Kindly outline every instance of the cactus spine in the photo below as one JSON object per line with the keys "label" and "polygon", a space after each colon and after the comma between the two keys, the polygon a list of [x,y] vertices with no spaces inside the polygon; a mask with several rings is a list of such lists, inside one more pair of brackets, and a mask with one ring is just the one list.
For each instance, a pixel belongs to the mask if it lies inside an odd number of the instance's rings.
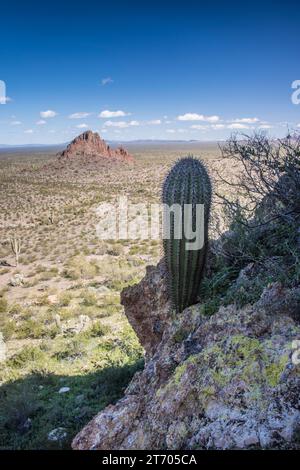
{"label": "cactus spine", "polygon": [[[211,182],[204,164],[196,158],[190,156],[181,159],[175,164],[167,176],[163,185],[162,196],[162,201],[164,205],[164,242],[163,240],[165,262],[168,275],[169,293],[176,313],[183,311],[186,307],[196,303],[205,263],[207,250],[209,216],[211,201]],[[198,249],[188,250],[186,242],[188,241],[187,230],[192,230],[199,235],[201,229],[204,237],[202,246]],[[177,204],[181,207],[182,221],[179,229],[173,213],[170,209],[173,204]],[[204,216],[200,227],[196,209],[198,204],[204,208]],[[190,205],[190,213],[188,213],[186,204]],[[165,231],[168,225],[168,233]],[[180,239],[178,235],[178,229],[180,233]]]}

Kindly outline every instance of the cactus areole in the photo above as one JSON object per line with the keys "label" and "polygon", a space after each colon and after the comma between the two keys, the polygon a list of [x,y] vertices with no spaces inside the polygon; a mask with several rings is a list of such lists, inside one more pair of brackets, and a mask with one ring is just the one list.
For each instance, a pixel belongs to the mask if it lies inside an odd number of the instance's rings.
{"label": "cactus areole", "polygon": [[196,158],[191,156],[181,159],[174,165],[167,176],[163,185],[162,198],[164,215],[163,220],[163,240],[165,264],[167,269],[169,293],[173,306],[177,313],[181,312],[187,307],[197,302],[200,285],[203,275],[207,251],[209,217],[211,201],[211,182],[204,164]]}

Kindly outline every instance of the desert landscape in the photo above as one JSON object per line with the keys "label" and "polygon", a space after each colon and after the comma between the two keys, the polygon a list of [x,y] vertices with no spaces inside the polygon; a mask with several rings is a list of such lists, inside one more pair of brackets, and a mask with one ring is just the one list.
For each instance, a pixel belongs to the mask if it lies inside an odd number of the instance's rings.
{"label": "desert landscape", "polygon": [[[134,163],[107,161],[74,154],[72,160],[61,163],[56,151],[43,154],[39,151],[22,153],[15,150],[12,154],[2,151],[0,156],[1,200],[0,304],[1,308],[0,330],[5,344],[6,361],[1,363],[1,407],[6,412],[1,418],[1,444],[3,448],[52,448],[68,446],[77,431],[102,407],[119,397],[135,371],[141,368],[143,363],[143,351],[124,314],[120,301],[120,293],[123,288],[138,282],[145,275],[145,266],[157,263],[162,253],[161,242],[154,240],[99,240],[96,233],[97,215],[95,211],[100,202],[114,202],[120,194],[127,196],[131,202],[159,202],[162,181],[168,169],[177,158],[191,152],[201,155],[213,166],[213,162],[218,163],[219,152],[217,144],[179,143],[130,144],[127,149],[134,156]],[[11,245],[13,239],[20,244],[18,267]],[[53,430],[63,435],[56,440]]]}
{"label": "desert landscape", "polygon": [[[298,386],[298,366],[292,363],[291,341],[298,339],[299,293],[299,262],[296,233],[293,228],[297,220],[298,162],[284,159],[285,173],[290,182],[292,217],[279,213],[283,220],[268,221],[271,211],[283,211],[287,180],[282,188],[273,176],[278,146],[261,134],[248,138],[248,145],[255,157],[249,163],[244,143],[233,138],[226,143],[172,142],[130,143],[121,151],[108,147],[98,134],[87,131],[78,137],[67,147],[71,151],[1,152],[1,250],[0,254],[1,408],[1,446],[10,449],[69,449],[73,440],[73,447],[82,449],[163,448],[208,448],[297,447],[298,412],[294,396]],[[99,239],[96,228],[100,221],[97,209],[101,203],[117,203],[119,196],[126,196],[131,203],[159,203],[162,184],[171,167],[181,158],[192,154],[204,163],[212,183],[212,209],[209,224],[209,248],[207,264],[196,304],[175,316],[169,302],[161,239]],[[268,408],[276,395],[280,407],[286,407],[286,414],[278,415],[279,410],[269,411],[263,426],[250,414],[263,403],[263,394]],[[190,380],[199,369],[197,363],[201,358],[203,378],[198,390],[200,403],[194,401]],[[280,142],[280,152],[287,149],[297,155],[300,140],[296,135]],[[232,407],[242,413],[243,431],[230,428]],[[262,183],[255,168],[263,145],[266,149]],[[190,407],[204,410],[205,419],[191,422]],[[254,202],[249,228],[241,220],[243,210],[249,211]],[[221,423],[213,417],[212,406],[229,416]],[[276,414],[280,431],[280,438],[271,423]],[[173,417],[170,424],[164,410],[169,406]],[[116,429],[107,423],[116,413]],[[281,203],[272,200],[277,187]],[[227,440],[221,437],[224,425],[228,431]],[[210,364],[212,377],[207,376],[206,361]],[[255,370],[263,355],[263,369]],[[281,384],[285,382],[289,394],[284,394]],[[191,405],[182,409],[181,400]],[[237,389],[225,389],[232,382]],[[253,190],[252,171],[256,172]],[[99,412],[98,416],[80,431]]]}
{"label": "desert landscape", "polygon": [[287,458],[300,450],[300,155],[299,2],[243,2],[159,1],[67,2],[27,0],[1,3],[0,14],[0,443],[1,462],[11,465],[19,458],[21,465],[42,462],[113,464],[136,468],[140,465],[213,464],[255,464],[254,460],[287,464]]}

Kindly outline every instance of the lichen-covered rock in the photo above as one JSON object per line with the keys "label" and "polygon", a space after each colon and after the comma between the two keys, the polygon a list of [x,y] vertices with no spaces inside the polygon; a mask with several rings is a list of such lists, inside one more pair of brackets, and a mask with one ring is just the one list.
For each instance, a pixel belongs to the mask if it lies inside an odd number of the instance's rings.
{"label": "lichen-covered rock", "polygon": [[[200,303],[188,308],[180,315],[173,319],[167,313],[167,304],[160,295],[159,289],[163,268],[161,264],[156,268],[149,269],[146,277],[141,284],[126,291],[122,296],[126,314],[148,352],[148,358],[144,370],[136,374],[125,392],[125,397],[98,414],[73,440],[73,449],[235,449],[260,448],[299,448],[300,418],[299,396],[300,386],[300,366],[292,363],[292,341],[300,338],[299,319],[295,313],[300,311],[299,297],[295,289],[287,290],[274,283],[265,289],[258,302],[240,309],[232,305],[221,307],[217,313],[209,318],[202,315]],[[292,312],[288,308],[288,299],[293,299]],[[157,334],[154,326],[157,320],[161,328]]]}

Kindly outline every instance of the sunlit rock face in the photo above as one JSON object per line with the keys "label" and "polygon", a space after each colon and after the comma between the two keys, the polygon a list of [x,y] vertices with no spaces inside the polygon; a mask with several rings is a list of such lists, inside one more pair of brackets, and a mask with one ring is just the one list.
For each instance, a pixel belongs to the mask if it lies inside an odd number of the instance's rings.
{"label": "sunlit rock face", "polygon": [[124,148],[120,147],[116,149],[111,149],[101,137],[98,133],[90,131],[86,131],[80,135],[75,138],[67,147],[64,151],[59,154],[59,159],[73,159],[77,157],[85,157],[104,158],[114,160],[114,159],[127,162],[132,162],[133,158]]}

